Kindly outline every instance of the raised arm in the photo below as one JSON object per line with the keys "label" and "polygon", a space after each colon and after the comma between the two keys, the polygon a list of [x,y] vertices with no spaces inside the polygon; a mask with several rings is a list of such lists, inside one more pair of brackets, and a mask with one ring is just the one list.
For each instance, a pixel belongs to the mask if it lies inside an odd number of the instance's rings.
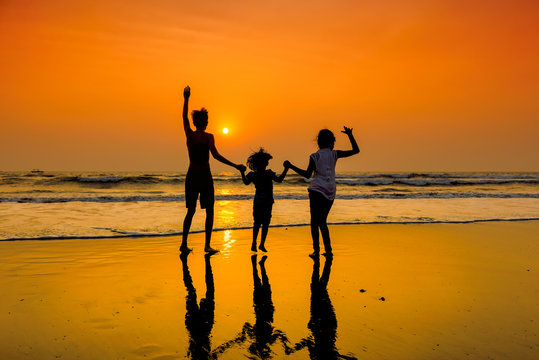
{"label": "raised arm", "polygon": [[192,132],[192,130],[189,123],[188,112],[188,105],[190,94],[190,88],[191,87],[187,86],[184,89],[184,100],[182,116],[183,118],[183,124],[184,130],[187,136],[187,133]]}
{"label": "raised arm", "polygon": [[311,157],[309,161],[308,168],[305,170],[301,169],[295,166],[288,161],[284,161],[283,165],[285,168],[289,168],[291,169],[301,176],[305,177],[307,179],[311,177],[313,172],[314,172],[315,166],[314,160]]}
{"label": "raised arm", "polygon": [[348,127],[344,126],[344,130],[340,132],[347,134],[348,137],[352,146],[352,150],[347,150],[345,151],[341,150],[337,150],[337,157],[340,158],[348,157],[359,153],[360,151],[357,143],[352,133],[353,129]]}
{"label": "raised arm", "polygon": [[219,153],[217,149],[216,150],[215,141],[213,135],[209,134],[210,135],[210,139],[209,143],[210,151],[213,157],[217,160],[225,164],[235,168],[238,170],[245,169],[245,166],[241,164],[236,164],[227,159]]}
{"label": "raised arm", "polygon": [[283,181],[287,173],[289,168],[285,166],[283,172],[278,177],[275,173],[273,180],[280,183]]}

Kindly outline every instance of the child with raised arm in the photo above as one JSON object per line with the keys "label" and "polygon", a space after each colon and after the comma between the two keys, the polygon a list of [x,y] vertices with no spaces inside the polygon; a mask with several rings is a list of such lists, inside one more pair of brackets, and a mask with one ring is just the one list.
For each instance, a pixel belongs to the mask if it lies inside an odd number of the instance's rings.
{"label": "child with raised arm", "polygon": [[194,110],[192,113],[193,123],[196,129],[195,132],[191,129],[188,116],[188,104],[190,96],[190,88],[188,85],[184,90],[183,121],[183,125],[185,133],[189,157],[189,168],[186,176],[185,185],[185,199],[187,211],[183,224],[182,241],[179,251],[188,252],[191,250],[187,245],[187,240],[193,217],[196,211],[197,201],[200,194],[200,207],[206,210],[205,233],[205,246],[204,251],[208,253],[214,253],[218,250],[212,249],[210,244],[213,227],[214,213],[214,191],[213,180],[210,168],[209,158],[210,152],[216,160],[242,171],[245,171],[245,166],[240,164],[235,164],[221,155],[216,148],[213,134],[206,132],[208,121],[208,113],[206,109]]}
{"label": "child with raised arm", "polygon": [[253,216],[254,220],[253,231],[253,239],[251,251],[257,251],[256,242],[260,227],[262,226],[261,238],[259,248],[261,251],[266,252],[265,243],[272,214],[272,207],[274,202],[273,195],[273,181],[282,182],[289,168],[285,168],[280,176],[277,176],[276,173],[269,169],[266,169],[272,156],[261,148],[260,150],[250,155],[246,163],[252,171],[246,175],[245,171],[241,171],[243,183],[247,185],[254,183],[256,190],[253,205]]}
{"label": "child with raised arm", "polygon": [[311,154],[309,160],[308,168],[303,170],[293,165],[288,161],[284,161],[285,168],[290,168],[300,175],[306,178],[310,178],[314,174],[314,178],[310,185],[308,190],[310,203],[311,225],[311,232],[314,251],[310,256],[317,257],[320,250],[319,241],[319,230],[322,235],[326,254],[329,258],[333,255],[327,223],[327,218],[334,201],[336,193],[335,170],[337,159],[351,156],[359,153],[359,148],[355,139],[352,133],[352,129],[345,126],[343,131],[348,137],[352,146],[352,150],[334,150],[335,138],[334,134],[328,129],[321,129],[317,138],[319,149],[316,153]]}

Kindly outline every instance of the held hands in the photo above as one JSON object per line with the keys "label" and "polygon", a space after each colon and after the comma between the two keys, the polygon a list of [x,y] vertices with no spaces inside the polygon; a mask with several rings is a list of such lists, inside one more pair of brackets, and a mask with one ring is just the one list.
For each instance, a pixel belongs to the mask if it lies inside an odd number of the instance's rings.
{"label": "held hands", "polygon": [[184,94],[183,92],[184,98],[185,99],[189,99],[190,95],[190,87],[188,86],[187,85],[184,89]]}
{"label": "held hands", "polygon": [[288,169],[293,165],[287,160],[283,162],[283,167],[287,169]]}
{"label": "held hands", "polygon": [[345,126],[344,125],[344,130],[340,132],[347,134],[349,136],[353,135],[352,134],[353,128],[349,128]]}
{"label": "held hands", "polygon": [[246,166],[242,164],[240,164],[236,166],[236,169],[240,171],[242,173],[244,173],[246,170]]}

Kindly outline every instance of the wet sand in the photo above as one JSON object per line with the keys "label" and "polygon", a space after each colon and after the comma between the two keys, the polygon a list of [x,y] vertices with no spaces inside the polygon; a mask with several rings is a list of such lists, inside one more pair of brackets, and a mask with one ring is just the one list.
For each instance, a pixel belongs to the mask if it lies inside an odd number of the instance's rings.
{"label": "wet sand", "polygon": [[465,224],[381,225],[335,226],[330,227],[335,255],[331,262],[322,257],[318,263],[306,255],[312,252],[308,227],[270,229],[267,243],[268,253],[264,262],[260,251],[255,259],[250,251],[251,232],[247,230],[216,232],[211,243],[222,252],[209,258],[203,255],[203,234],[194,234],[189,238],[195,252],[181,259],[177,250],[180,238],[121,239],[0,242],[0,334],[0,359],[106,359],[263,358],[320,359],[343,358],[378,359],[535,359],[539,349],[539,242],[539,221]]}

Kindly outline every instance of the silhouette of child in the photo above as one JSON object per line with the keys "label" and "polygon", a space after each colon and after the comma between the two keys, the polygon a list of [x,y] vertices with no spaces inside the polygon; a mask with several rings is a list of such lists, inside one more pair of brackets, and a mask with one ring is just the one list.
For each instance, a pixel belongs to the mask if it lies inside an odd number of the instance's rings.
{"label": "silhouette of child", "polygon": [[327,218],[334,201],[336,192],[335,171],[335,166],[338,158],[348,157],[359,153],[359,148],[355,139],[352,133],[352,129],[345,126],[343,131],[348,137],[352,146],[352,150],[333,150],[335,142],[335,136],[329,129],[321,129],[317,138],[319,149],[316,153],[311,154],[309,160],[308,168],[303,170],[293,165],[288,161],[284,161],[285,168],[290,168],[300,175],[306,178],[310,178],[314,174],[314,178],[309,187],[310,212],[311,216],[311,232],[314,251],[310,256],[317,257],[319,254],[319,229],[322,236],[327,257],[332,255],[332,250],[327,222]]}
{"label": "silhouette of child", "polygon": [[193,123],[196,129],[195,132],[191,129],[188,116],[188,104],[191,92],[189,86],[184,88],[183,125],[186,137],[189,157],[189,168],[186,176],[185,185],[185,198],[187,210],[183,225],[182,242],[179,251],[186,252],[192,251],[187,245],[187,240],[193,217],[196,211],[197,201],[200,194],[200,207],[206,210],[205,233],[205,252],[214,253],[218,251],[212,248],[210,244],[213,227],[214,213],[214,191],[213,180],[210,168],[209,157],[210,153],[215,159],[236,169],[245,171],[245,166],[240,164],[238,165],[227,159],[219,153],[216,147],[213,134],[206,132],[208,121],[208,114],[206,109],[194,110],[192,113]]}
{"label": "silhouette of child", "polygon": [[260,150],[250,155],[246,163],[252,171],[245,175],[245,171],[240,170],[242,175],[242,179],[245,185],[249,185],[250,183],[254,183],[256,190],[253,205],[253,216],[254,220],[253,231],[253,240],[251,250],[256,252],[256,241],[260,227],[262,226],[262,231],[259,249],[266,252],[265,243],[272,214],[272,207],[274,202],[273,195],[273,181],[282,182],[288,170],[286,167],[280,176],[277,176],[276,173],[269,169],[266,169],[272,156],[261,148]]}

